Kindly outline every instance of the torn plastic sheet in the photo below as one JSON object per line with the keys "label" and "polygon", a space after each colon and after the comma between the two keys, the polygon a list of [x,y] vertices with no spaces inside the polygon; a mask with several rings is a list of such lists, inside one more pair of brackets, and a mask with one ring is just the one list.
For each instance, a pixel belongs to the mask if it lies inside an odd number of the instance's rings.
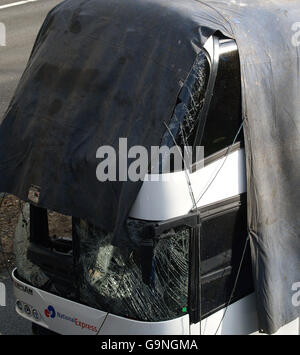
{"label": "torn plastic sheet", "polygon": [[[118,315],[144,321],[160,321],[172,319],[182,315],[187,312],[188,292],[188,272],[189,262],[188,258],[189,252],[188,248],[189,232],[186,228],[168,232],[165,238],[157,242],[154,250],[153,269],[154,286],[150,287],[143,283],[140,262],[139,248],[133,249],[122,249],[112,246],[112,234],[107,233],[96,227],[82,220],[74,225],[80,241],[80,256],[78,261],[80,273],[80,295],[81,301],[93,307]],[[127,224],[134,239],[134,244],[138,245],[138,230],[143,227],[143,222],[128,220]]]}

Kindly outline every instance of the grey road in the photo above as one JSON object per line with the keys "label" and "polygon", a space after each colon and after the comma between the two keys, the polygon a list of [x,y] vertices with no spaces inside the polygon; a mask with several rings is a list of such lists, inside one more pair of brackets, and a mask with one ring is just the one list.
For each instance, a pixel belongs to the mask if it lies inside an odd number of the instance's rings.
{"label": "grey road", "polygon": [[[6,46],[0,46],[0,123],[5,112],[19,80],[24,70],[38,31],[42,24],[45,17],[49,10],[62,1],[60,0],[37,0],[33,1],[7,0],[0,0],[0,23],[4,23],[6,30]],[[6,5],[11,6],[6,8]],[[24,4],[17,4],[24,2]]]}
{"label": "grey road", "polygon": [[[35,39],[45,17],[51,8],[61,2],[61,0],[26,0],[22,1],[18,0],[0,0],[0,23],[4,24],[6,31],[6,46],[0,46],[0,122],[1,122],[18,82],[24,70]],[[31,324],[18,316],[14,310],[14,298],[12,292],[12,285],[7,273],[0,272],[0,282],[5,284],[6,288],[6,307],[0,307],[0,334],[5,335],[22,335],[31,334]]]}
{"label": "grey road", "polygon": [[0,306],[0,335],[32,335],[31,327],[31,323],[22,318],[23,317],[18,316],[14,309],[15,305],[15,301],[12,290],[12,283],[7,273],[2,271],[0,274],[0,282],[5,285],[6,293],[6,306]]}

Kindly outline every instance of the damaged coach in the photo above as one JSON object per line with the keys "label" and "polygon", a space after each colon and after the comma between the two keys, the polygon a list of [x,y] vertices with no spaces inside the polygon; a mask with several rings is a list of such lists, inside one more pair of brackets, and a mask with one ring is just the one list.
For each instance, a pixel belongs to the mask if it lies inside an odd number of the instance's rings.
{"label": "damaged coach", "polygon": [[[255,6],[249,0],[242,6],[215,1],[208,6],[200,1],[152,0],[71,1],[66,0],[49,13],[38,35],[27,66],[0,128],[0,190],[14,194],[26,202],[21,212],[15,235],[16,268],[13,272],[17,313],[32,322],[34,333],[85,334],[216,334],[299,333],[299,309],[291,305],[296,272],[285,269],[285,276],[268,263],[281,258],[285,252],[273,248],[266,239],[271,227],[273,235],[287,236],[285,245],[293,243],[293,256],[299,266],[299,233],[284,218],[283,208],[300,205],[294,196],[282,203],[280,228],[276,229],[276,218],[268,204],[276,185],[282,186],[279,167],[276,182],[271,179],[273,166],[260,158],[269,150],[273,152],[271,138],[254,145],[256,137],[266,129],[268,117],[261,116],[265,105],[281,105],[268,94],[276,88],[264,58],[248,45],[249,57],[241,43],[250,33],[241,24],[243,18],[254,19],[267,28],[278,15],[275,4]],[[99,146],[110,146],[118,150],[118,141],[126,137],[129,147],[142,146],[149,152],[152,146],[175,148],[192,147],[192,158],[179,169],[171,163],[169,171],[162,156],[155,171],[149,166],[141,181],[98,181],[96,173],[99,160],[96,153]],[[63,236],[52,233],[49,220],[54,212],[60,214],[69,225]],[[286,296],[287,310],[283,310],[273,291],[275,284]],[[280,78],[295,88],[283,72],[288,70],[286,62]],[[200,160],[194,153],[200,145],[205,150]],[[264,48],[267,55],[272,62],[273,48]],[[290,71],[295,66],[297,53],[291,58]],[[276,110],[277,129],[283,119]],[[281,317],[271,316],[276,309],[282,309]],[[261,180],[270,185],[261,192]],[[288,4],[290,13],[299,11]],[[277,166],[275,157],[269,154],[269,158]],[[277,277],[272,276],[270,270],[277,270]],[[291,280],[287,287],[279,285]],[[281,43],[277,38],[276,51]]]}

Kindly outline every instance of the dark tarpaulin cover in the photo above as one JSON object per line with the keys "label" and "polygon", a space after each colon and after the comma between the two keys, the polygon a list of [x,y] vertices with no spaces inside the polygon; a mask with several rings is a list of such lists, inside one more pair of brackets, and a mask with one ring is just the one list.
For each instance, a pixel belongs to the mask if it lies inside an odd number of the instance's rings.
{"label": "dark tarpaulin cover", "polygon": [[39,34],[30,59],[0,129],[0,190],[15,194],[26,201],[30,185],[39,185],[41,189],[39,205],[64,213],[87,219],[105,229],[114,232],[114,245],[126,245],[125,220],[142,183],[124,182],[99,183],[96,178],[96,149],[104,144],[118,147],[118,137],[128,137],[128,146],[142,145],[149,149],[150,145],[158,145],[165,130],[164,123],[170,120],[179,92],[195,60],[200,48],[211,34],[217,30],[237,41],[241,61],[244,125],[247,160],[249,223],[260,330],[271,334],[281,326],[299,316],[300,310],[292,304],[293,284],[300,281],[300,166],[299,162],[300,152],[300,70],[299,49],[292,26],[300,20],[299,0],[244,0],[220,1],[168,0],[66,0],[50,12]]}

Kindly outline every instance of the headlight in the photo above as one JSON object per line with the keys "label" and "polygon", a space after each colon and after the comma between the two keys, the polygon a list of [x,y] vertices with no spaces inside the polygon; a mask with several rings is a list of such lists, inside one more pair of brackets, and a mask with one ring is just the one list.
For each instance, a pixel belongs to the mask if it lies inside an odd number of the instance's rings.
{"label": "headlight", "polygon": [[17,300],[16,303],[17,308],[22,312],[23,312],[23,305],[21,301],[19,300]]}
{"label": "headlight", "polygon": [[32,314],[30,307],[26,304],[24,304],[24,312],[29,316],[33,315]]}
{"label": "headlight", "polygon": [[32,315],[35,320],[40,320],[40,316],[39,312],[35,309],[32,310]]}

